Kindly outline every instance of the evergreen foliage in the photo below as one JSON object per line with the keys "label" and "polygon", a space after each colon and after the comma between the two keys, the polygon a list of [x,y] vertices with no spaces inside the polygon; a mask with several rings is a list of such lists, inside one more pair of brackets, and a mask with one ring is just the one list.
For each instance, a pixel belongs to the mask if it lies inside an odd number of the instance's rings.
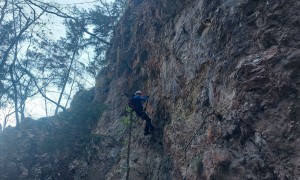
{"label": "evergreen foliage", "polygon": [[[38,95],[43,97],[45,100],[46,115],[48,115],[48,105],[51,103],[56,106],[55,114],[62,110],[65,111],[71,99],[71,96],[74,92],[85,88],[86,84],[90,83],[87,78],[91,76],[95,77],[99,70],[106,65],[105,53],[111,44],[109,42],[113,34],[116,25],[125,7],[126,0],[117,0],[111,3],[107,3],[102,0],[92,9],[86,10],[76,8],[75,6],[68,10],[64,9],[61,5],[39,1],[25,0],[15,0],[11,1],[5,0],[0,2],[0,107],[13,109],[5,116],[8,116],[14,113],[18,127],[19,122],[25,119],[26,113],[26,101],[30,98]],[[61,37],[59,40],[51,39],[49,35],[53,34],[50,27],[42,20],[48,15],[57,18],[63,18],[66,29],[66,37]],[[54,91],[60,95],[55,97],[48,95]],[[88,51],[89,58],[82,55]],[[61,103],[64,98],[66,103]]]}

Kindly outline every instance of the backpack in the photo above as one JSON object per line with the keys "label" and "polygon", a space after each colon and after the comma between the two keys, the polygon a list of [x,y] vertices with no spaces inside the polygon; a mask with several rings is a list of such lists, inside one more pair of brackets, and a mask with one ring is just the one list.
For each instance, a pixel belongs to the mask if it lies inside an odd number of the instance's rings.
{"label": "backpack", "polygon": [[134,96],[132,96],[128,101],[128,106],[133,110],[135,110],[136,109],[135,104]]}

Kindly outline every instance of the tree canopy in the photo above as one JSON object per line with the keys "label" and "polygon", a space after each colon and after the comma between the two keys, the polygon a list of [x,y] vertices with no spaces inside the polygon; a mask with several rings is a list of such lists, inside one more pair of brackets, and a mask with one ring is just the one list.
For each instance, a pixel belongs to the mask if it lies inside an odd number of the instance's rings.
{"label": "tree canopy", "polygon": [[[8,116],[14,114],[17,126],[26,116],[26,101],[31,98],[38,96],[43,98],[45,102],[45,115],[50,115],[48,108],[49,104],[53,104],[55,108],[54,114],[66,109],[71,99],[71,95],[77,90],[85,88],[89,79],[93,78],[102,67],[106,65],[105,52],[109,48],[114,29],[126,5],[126,0],[116,0],[110,3],[103,0],[96,1],[93,8],[89,9],[81,9],[75,6],[69,5],[64,5],[36,0],[5,0],[0,2],[0,105],[1,109],[12,107],[13,110],[6,113],[4,120],[4,128]],[[64,35],[56,39],[52,37],[61,34],[54,29],[50,24],[58,20],[62,21],[66,31],[60,33]]]}

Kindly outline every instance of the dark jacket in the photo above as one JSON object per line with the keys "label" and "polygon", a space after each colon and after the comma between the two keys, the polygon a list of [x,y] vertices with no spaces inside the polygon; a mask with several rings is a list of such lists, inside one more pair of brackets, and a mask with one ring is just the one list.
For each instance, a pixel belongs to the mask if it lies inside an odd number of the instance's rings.
{"label": "dark jacket", "polygon": [[133,98],[134,102],[135,110],[137,112],[143,112],[143,103],[150,97],[146,96],[135,95]]}

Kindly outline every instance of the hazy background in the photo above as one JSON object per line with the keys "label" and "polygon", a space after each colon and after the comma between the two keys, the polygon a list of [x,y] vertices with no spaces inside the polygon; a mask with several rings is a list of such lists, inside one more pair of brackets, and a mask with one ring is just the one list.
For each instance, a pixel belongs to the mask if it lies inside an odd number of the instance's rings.
{"label": "hazy background", "polygon": [[[46,34],[50,39],[57,40],[62,37],[66,36],[66,29],[64,23],[64,19],[54,15],[47,14],[46,16],[43,16],[42,20],[47,24],[45,28],[48,32]],[[26,113],[25,111],[26,116],[35,119],[46,116],[45,103],[45,99],[41,95],[37,95],[32,98],[29,98],[26,102]],[[87,10],[93,8],[95,5],[100,4],[100,0],[94,0],[96,1],[88,0],[45,0],[42,2],[47,2],[56,3],[64,12],[68,13],[68,12],[74,5],[78,8]],[[88,89],[94,86],[95,82],[95,78],[89,75],[87,73],[82,80],[85,88]],[[81,54],[80,59],[88,63],[93,55],[93,50],[86,50]],[[13,111],[13,106],[0,110],[0,124],[4,125],[3,124],[4,118],[8,113]],[[57,100],[60,92],[53,88],[52,90],[50,89],[47,95],[54,100]],[[56,105],[46,102],[48,109],[48,116],[53,116]],[[7,125],[15,126],[14,116],[12,115],[7,122]],[[63,99],[61,104],[63,105],[66,104],[66,99]],[[104,0],[101,2],[113,2],[113,0]],[[73,91],[72,96],[77,92]]]}

